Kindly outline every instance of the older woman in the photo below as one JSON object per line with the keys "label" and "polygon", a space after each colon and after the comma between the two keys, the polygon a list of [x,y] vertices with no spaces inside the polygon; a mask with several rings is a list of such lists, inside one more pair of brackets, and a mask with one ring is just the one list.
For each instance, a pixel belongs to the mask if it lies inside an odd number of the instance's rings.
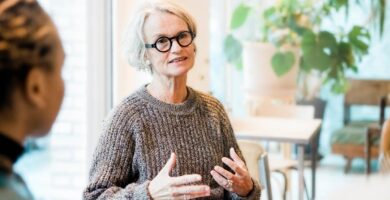
{"label": "older woman", "polygon": [[61,72],[64,56],[63,50],[55,27],[49,18],[35,0],[1,0],[0,3],[0,199],[14,200],[23,199],[34,199],[22,179],[17,174],[13,172],[13,165],[17,159],[23,152],[23,143],[26,138],[32,136],[39,136],[47,134],[53,123],[57,115],[63,98],[64,88]]}
{"label": "older woman", "polygon": [[174,4],[164,1],[156,1],[152,3],[145,3],[136,14],[132,22],[126,39],[127,43],[127,53],[131,65],[151,72],[153,78],[151,83],[147,84],[125,99],[116,107],[108,118],[99,143],[96,150],[90,172],[90,180],[84,194],[84,199],[189,199],[202,197],[206,199],[260,199],[260,186],[251,179],[236,142],[231,125],[222,105],[214,98],[206,94],[201,93],[187,86],[187,73],[192,69],[195,59],[196,47],[193,42],[197,34],[196,26],[193,19],[186,11]]}

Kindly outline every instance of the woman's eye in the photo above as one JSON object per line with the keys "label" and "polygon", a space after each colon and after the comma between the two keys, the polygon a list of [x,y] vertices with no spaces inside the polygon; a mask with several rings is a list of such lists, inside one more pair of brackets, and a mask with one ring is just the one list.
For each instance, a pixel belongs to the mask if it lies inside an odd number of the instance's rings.
{"label": "woman's eye", "polygon": [[169,41],[169,39],[167,38],[161,38],[157,40],[157,43],[162,44],[170,42]]}
{"label": "woman's eye", "polygon": [[179,39],[184,39],[189,37],[189,34],[187,33],[182,33],[179,35]]}

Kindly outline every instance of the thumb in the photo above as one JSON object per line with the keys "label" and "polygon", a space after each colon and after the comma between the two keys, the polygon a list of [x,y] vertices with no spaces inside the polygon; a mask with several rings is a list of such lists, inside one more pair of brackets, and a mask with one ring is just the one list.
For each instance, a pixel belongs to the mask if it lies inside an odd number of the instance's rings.
{"label": "thumb", "polygon": [[168,174],[168,176],[174,167],[175,167],[176,163],[176,157],[175,153],[171,153],[171,155],[169,159],[161,171],[161,173]]}

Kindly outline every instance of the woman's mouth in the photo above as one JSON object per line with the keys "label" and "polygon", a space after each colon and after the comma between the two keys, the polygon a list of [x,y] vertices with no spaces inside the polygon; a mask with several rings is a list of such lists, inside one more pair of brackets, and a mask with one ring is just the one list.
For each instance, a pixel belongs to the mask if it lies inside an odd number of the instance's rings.
{"label": "woman's mouth", "polygon": [[183,61],[187,59],[187,57],[179,57],[175,58],[169,61],[168,63],[178,63]]}

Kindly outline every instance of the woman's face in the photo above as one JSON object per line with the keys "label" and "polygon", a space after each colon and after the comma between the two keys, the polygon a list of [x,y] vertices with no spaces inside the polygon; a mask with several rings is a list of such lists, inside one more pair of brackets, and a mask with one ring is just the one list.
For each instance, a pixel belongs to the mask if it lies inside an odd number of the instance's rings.
{"label": "woman's face", "polygon": [[62,77],[62,71],[64,59],[64,51],[61,43],[56,32],[55,35],[55,39],[53,51],[54,51],[53,56],[53,62],[54,66],[52,71],[46,72],[45,81],[46,86],[45,89],[45,107],[43,107],[41,116],[42,118],[41,124],[42,126],[38,132],[40,134],[44,134],[48,133],[52,126],[56,118],[61,106],[64,95],[64,81]]}
{"label": "woman's face", "polygon": [[[183,76],[186,76],[187,72],[194,66],[195,48],[194,43],[191,43],[189,46],[183,47],[179,45],[176,39],[172,39],[172,45],[170,50],[166,52],[160,52],[154,48],[147,48],[147,59],[151,62],[154,75],[159,75],[171,78]],[[167,37],[169,38],[177,36],[184,31],[189,31],[188,26],[185,21],[174,15],[169,13],[159,12],[155,12],[148,17],[145,22],[143,30],[144,35],[146,44],[153,44],[161,37]]]}

